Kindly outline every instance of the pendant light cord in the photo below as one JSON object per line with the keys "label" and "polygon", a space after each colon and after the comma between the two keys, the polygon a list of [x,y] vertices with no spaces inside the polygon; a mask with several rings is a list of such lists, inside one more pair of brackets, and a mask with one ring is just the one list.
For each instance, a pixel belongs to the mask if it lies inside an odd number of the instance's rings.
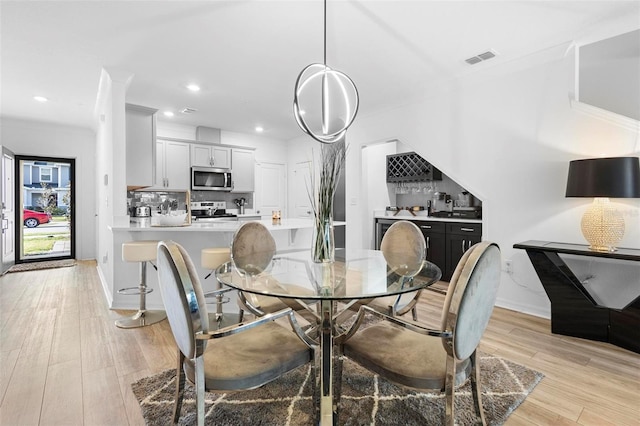
{"label": "pendant light cord", "polygon": [[326,57],[327,45],[327,32],[326,28],[327,24],[326,25],[327,19],[327,0],[324,0],[324,46],[323,44],[324,52],[324,56],[323,56],[325,68],[327,61]]}

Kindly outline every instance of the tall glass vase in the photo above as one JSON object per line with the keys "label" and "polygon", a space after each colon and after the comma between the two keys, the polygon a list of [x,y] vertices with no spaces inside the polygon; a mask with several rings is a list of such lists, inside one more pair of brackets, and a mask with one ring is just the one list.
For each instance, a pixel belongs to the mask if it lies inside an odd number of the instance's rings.
{"label": "tall glass vase", "polygon": [[312,258],[314,262],[321,263],[334,262],[335,258],[335,243],[334,234],[333,219],[331,215],[322,217],[315,216],[312,240]]}

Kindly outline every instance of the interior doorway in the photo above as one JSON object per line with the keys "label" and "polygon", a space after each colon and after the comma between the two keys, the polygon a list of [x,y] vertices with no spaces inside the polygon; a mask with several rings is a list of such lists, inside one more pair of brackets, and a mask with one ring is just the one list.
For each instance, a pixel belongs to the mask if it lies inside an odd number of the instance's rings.
{"label": "interior doorway", "polygon": [[15,254],[15,262],[18,263],[75,258],[75,193],[74,189],[75,175],[75,160],[62,158],[15,155],[15,233],[16,237]]}

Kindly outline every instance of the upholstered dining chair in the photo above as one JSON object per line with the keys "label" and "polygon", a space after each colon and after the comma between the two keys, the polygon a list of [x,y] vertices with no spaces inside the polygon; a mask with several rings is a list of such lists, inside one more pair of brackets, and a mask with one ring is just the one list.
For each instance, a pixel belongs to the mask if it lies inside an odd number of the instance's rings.
{"label": "upholstered dining chair", "polygon": [[[291,370],[310,362],[314,357],[311,347],[304,343],[290,327],[285,327],[273,321],[288,316],[291,326],[302,334],[291,308],[264,316],[252,322],[233,325],[213,332],[209,332],[209,322],[205,299],[195,267],[185,249],[174,241],[161,241],[158,245],[157,263],[160,288],[170,326],[178,348],[177,372],[173,422],[177,423],[180,416],[185,382],[185,377],[196,386],[197,425],[204,425],[204,391],[229,391],[251,389],[264,385]],[[233,289],[220,289],[206,294],[214,296]]]}
{"label": "upholstered dining chair", "polygon": [[[476,415],[482,424],[486,424],[481,398],[480,371],[477,356],[477,348],[493,310],[500,278],[500,249],[495,243],[482,242],[475,245],[465,253],[458,264],[451,280],[443,308],[441,330],[433,330],[380,313],[367,306],[362,306],[354,324],[341,348],[344,355],[370,370],[400,385],[420,389],[439,389],[444,391],[446,396],[445,424],[454,426],[454,406],[455,388],[470,378]],[[358,330],[367,312],[383,319],[366,328]]]}
{"label": "upholstered dining chair", "polygon": [[[258,222],[248,222],[240,227],[234,235],[231,248],[231,258],[235,267],[249,279],[260,280],[259,274],[269,267],[276,252],[276,245],[272,235],[264,225]],[[313,316],[309,314],[306,308],[293,299],[282,300],[278,298],[242,292],[238,292],[238,304],[240,311],[239,317],[242,322],[245,310],[258,317],[284,309],[291,308],[309,321],[313,321]],[[305,299],[304,303],[308,306],[316,302]],[[273,283],[273,278],[268,278]]]}
{"label": "upholstered dining chair", "polygon": [[[418,226],[409,221],[399,220],[392,224],[384,235],[380,247],[386,261],[392,272],[398,275],[400,279],[414,279],[421,269],[426,256],[426,242],[424,236]],[[355,303],[352,309],[356,309],[364,304],[380,312],[393,316],[401,316],[411,311],[413,320],[417,322],[417,303],[422,290],[395,296],[382,297]]]}
{"label": "upholstered dining chair", "polygon": [[[266,227],[258,222],[247,222],[240,227],[234,235],[231,247],[231,258],[236,268],[248,277],[257,275],[268,267],[276,253],[276,244],[274,238]],[[287,308],[287,306],[279,298],[246,293],[238,291],[238,304],[240,311],[239,319],[243,320],[244,310],[258,317]]]}

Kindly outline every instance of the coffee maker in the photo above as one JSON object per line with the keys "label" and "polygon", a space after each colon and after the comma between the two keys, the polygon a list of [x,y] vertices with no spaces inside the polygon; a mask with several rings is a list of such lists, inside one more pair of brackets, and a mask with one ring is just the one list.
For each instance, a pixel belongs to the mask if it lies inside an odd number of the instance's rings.
{"label": "coffee maker", "polygon": [[443,192],[437,192],[433,194],[433,198],[431,201],[431,207],[430,216],[439,217],[450,217],[452,213],[453,209],[453,204],[450,195]]}

